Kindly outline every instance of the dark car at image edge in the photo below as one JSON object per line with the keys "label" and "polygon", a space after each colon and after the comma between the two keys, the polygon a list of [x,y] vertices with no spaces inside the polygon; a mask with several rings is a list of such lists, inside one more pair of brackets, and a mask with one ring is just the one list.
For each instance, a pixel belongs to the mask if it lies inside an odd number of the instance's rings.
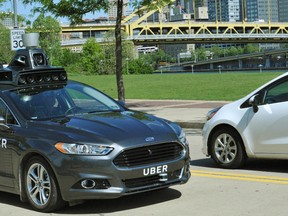
{"label": "dark car at image edge", "polygon": [[0,191],[19,194],[22,201],[28,201],[35,210],[45,212],[51,212],[62,208],[68,203],[73,204],[90,199],[110,199],[132,194],[165,188],[175,185],[186,183],[190,179],[189,160],[189,147],[183,129],[175,123],[141,112],[129,110],[113,99],[92,87],[75,81],[68,81],[66,71],[62,68],[49,66],[47,58],[41,49],[35,48],[29,48],[18,51],[8,67],[0,69]]}

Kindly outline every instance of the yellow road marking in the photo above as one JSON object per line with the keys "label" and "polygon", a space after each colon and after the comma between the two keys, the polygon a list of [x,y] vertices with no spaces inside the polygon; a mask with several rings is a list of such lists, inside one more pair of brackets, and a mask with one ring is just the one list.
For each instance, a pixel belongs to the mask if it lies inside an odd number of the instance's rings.
{"label": "yellow road marking", "polygon": [[272,176],[263,176],[248,174],[238,174],[226,172],[217,172],[198,170],[191,170],[192,177],[193,176],[198,176],[214,178],[229,179],[247,181],[260,182],[269,183],[284,184],[288,184],[288,178]]}

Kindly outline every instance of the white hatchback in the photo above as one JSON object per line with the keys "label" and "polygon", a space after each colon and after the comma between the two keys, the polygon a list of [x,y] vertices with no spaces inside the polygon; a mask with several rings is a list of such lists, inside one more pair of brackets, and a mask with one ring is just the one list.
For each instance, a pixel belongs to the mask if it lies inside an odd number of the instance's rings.
{"label": "white hatchback", "polygon": [[203,146],[202,150],[205,155],[211,156],[216,163],[225,168],[238,168],[243,165],[247,158],[288,159],[288,72],[267,83],[241,99],[223,106],[214,109],[208,112],[207,117],[207,121],[203,129]]}

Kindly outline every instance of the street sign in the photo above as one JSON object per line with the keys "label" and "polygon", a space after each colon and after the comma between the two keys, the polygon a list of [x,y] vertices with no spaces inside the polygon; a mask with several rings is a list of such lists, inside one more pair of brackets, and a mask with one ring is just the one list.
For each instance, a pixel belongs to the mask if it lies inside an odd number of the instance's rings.
{"label": "street sign", "polygon": [[11,46],[11,50],[14,51],[16,50],[25,48],[22,40],[22,34],[25,34],[25,30],[23,29],[11,29],[10,32]]}

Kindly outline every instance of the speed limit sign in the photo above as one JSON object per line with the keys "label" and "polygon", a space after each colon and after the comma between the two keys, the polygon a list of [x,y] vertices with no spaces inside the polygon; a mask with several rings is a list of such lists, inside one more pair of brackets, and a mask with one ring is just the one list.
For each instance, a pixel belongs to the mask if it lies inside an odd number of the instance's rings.
{"label": "speed limit sign", "polygon": [[25,30],[23,29],[11,29],[10,32],[11,46],[11,50],[14,51],[16,50],[25,48],[22,40],[22,34],[25,34]]}

